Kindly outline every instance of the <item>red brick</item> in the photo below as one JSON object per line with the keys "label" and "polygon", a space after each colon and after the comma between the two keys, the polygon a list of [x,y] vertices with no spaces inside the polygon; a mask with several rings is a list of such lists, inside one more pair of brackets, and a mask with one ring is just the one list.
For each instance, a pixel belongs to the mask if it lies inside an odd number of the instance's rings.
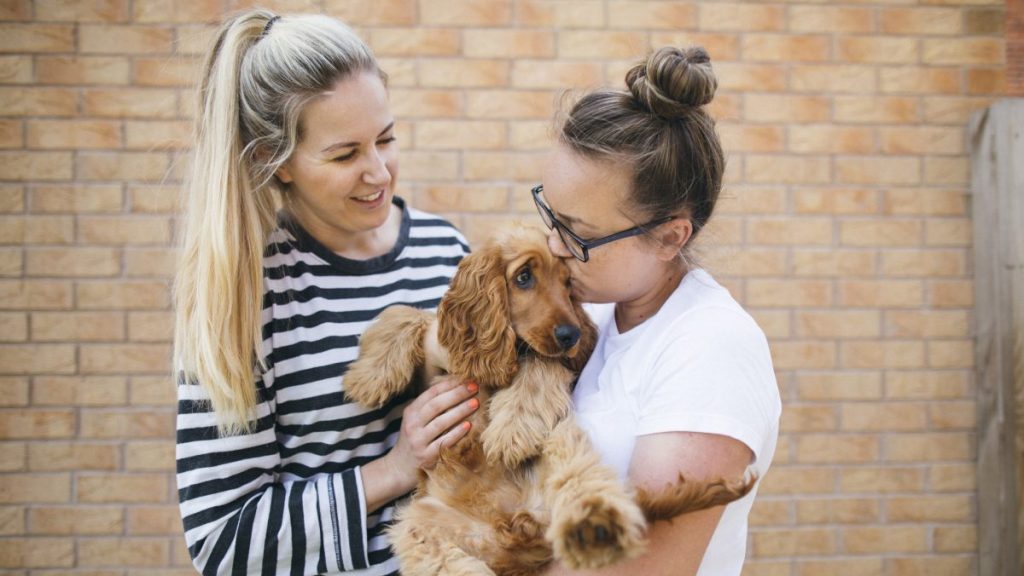
{"label": "red brick", "polygon": [[419,5],[420,24],[428,25],[496,26],[511,22],[512,7],[510,0],[420,0]]}
{"label": "red brick", "polygon": [[918,41],[914,38],[897,38],[881,36],[852,36],[839,38],[837,45],[837,59],[844,62],[868,63],[877,64],[909,64],[918,62],[920,58],[920,49]]}
{"label": "red brick", "polygon": [[40,120],[28,122],[28,147],[40,149],[93,149],[120,148],[122,144],[121,139],[121,124],[116,121],[88,120],[59,120],[53,121]]}
{"label": "red brick", "polygon": [[0,20],[9,21],[26,21],[32,19],[33,9],[32,0],[11,0],[0,4]]}
{"label": "red brick", "polygon": [[104,410],[94,410],[82,411],[80,437],[93,439],[156,438],[168,438],[173,436],[174,416],[170,411],[160,412],[147,412]]}
{"label": "red brick", "polygon": [[217,0],[194,0],[184,3],[174,0],[148,0],[144,2],[133,3],[133,19],[137,22],[156,23],[217,22],[222,16],[222,3]]}
{"label": "red brick", "polygon": [[508,64],[502,61],[490,60],[428,59],[420,62],[420,83],[425,87],[493,87],[506,85],[508,76]]}
{"label": "red brick", "polygon": [[357,25],[367,26],[376,25],[411,25],[416,24],[417,0],[325,0],[326,12],[347,22]]}
{"label": "red brick", "polygon": [[113,84],[120,85],[127,84],[130,79],[130,63],[127,58],[119,57],[91,56],[62,56],[41,56],[37,61],[37,75],[40,82],[46,84],[67,84],[71,85],[84,84]]}
{"label": "red brick", "polygon": [[0,280],[0,309],[69,309],[72,305],[72,287],[70,282],[38,280]]}
{"label": "red brick", "polygon": [[470,58],[541,58],[555,56],[555,36],[553,32],[542,30],[524,30],[512,29],[502,30],[480,29],[468,29],[463,31],[463,54]]}
{"label": "red brick", "polygon": [[692,28],[697,20],[697,7],[673,1],[650,1],[642,3],[613,1],[607,4],[608,18],[614,27],[622,28],[656,30],[661,29],[670,29],[675,30]]}
{"label": "red brick", "polygon": [[568,62],[537,60],[517,60],[512,63],[511,76],[511,86],[525,88],[557,89],[594,87],[600,84],[603,77],[601,67],[598,63],[582,62]]}
{"label": "red brick", "polygon": [[15,55],[11,56],[0,56],[0,83],[7,84],[29,84],[33,82],[33,57],[25,55]]}
{"label": "red brick", "polygon": [[49,442],[29,446],[29,468],[33,471],[51,472],[62,471],[99,470],[114,470],[120,465],[120,447],[114,444],[87,443],[81,442]]}
{"label": "red brick", "polygon": [[880,28],[884,33],[897,35],[956,35],[962,33],[964,16],[962,8],[898,8],[882,10],[879,14]]}
{"label": "red brick", "polygon": [[120,507],[104,506],[42,506],[29,509],[29,526],[32,534],[49,535],[100,535],[121,534],[124,528],[123,511]]}
{"label": "red brick", "polygon": [[867,33],[873,31],[873,11],[867,8],[851,7],[836,7],[824,5],[816,6],[808,6],[794,5],[789,8],[788,21],[788,27],[790,31],[809,33],[825,31],[837,33]]}
{"label": "red brick", "polygon": [[557,41],[558,56],[562,59],[639,59],[645,54],[648,44],[646,35],[640,32],[616,30],[610,31],[591,31],[563,31],[559,33]]}
{"label": "red brick", "polygon": [[95,0],[88,2],[78,2],[66,0],[36,0],[35,5],[35,15],[38,20],[45,21],[105,22],[122,22],[127,21],[129,14],[125,0]]}
{"label": "red brick", "polygon": [[78,549],[78,561],[81,566],[142,567],[160,567],[165,565],[171,543],[165,538],[98,538],[81,540]]}
{"label": "red brick", "polygon": [[73,26],[57,24],[0,24],[0,52],[17,53],[74,52],[74,34],[75,30]]}
{"label": "red brick", "polygon": [[831,43],[829,37],[816,35],[789,35],[749,34],[742,39],[742,49],[747,58],[753,61],[778,62],[811,62],[828,60],[831,52]]}
{"label": "red brick", "polygon": [[704,30],[754,31],[780,31],[786,28],[786,15],[785,8],[780,6],[769,6],[745,5],[722,2],[704,3],[699,5],[699,29]]}
{"label": "red brick", "polygon": [[0,568],[37,568],[70,567],[74,566],[75,556],[74,541],[70,539],[48,538],[16,538],[0,540]]}
{"label": "red brick", "polygon": [[519,24],[533,27],[554,28],[600,28],[605,26],[606,20],[604,10],[595,9],[592,0],[522,0],[516,4],[515,17]]}
{"label": "red brick", "polygon": [[5,116],[70,116],[75,114],[77,109],[77,96],[75,91],[65,88],[33,87],[8,87],[0,86],[0,110],[4,110]]}
{"label": "red brick", "polygon": [[43,179],[51,181],[64,181],[72,179],[72,156],[70,152],[39,152],[5,151],[0,153],[0,179],[26,181]]}
{"label": "red brick", "polygon": [[56,344],[10,345],[0,345],[0,373],[7,374],[34,374],[57,373],[72,373],[75,369],[75,351],[73,345]]}
{"label": "red brick", "polygon": [[41,503],[64,503],[70,501],[71,491],[71,475],[66,473],[57,474],[8,474],[0,475],[0,504]]}
{"label": "red brick", "polygon": [[385,28],[373,30],[368,40],[376,54],[383,56],[451,56],[456,55],[460,52],[461,44],[461,36],[458,30],[453,28]]}
{"label": "red brick", "polygon": [[979,38],[950,38],[946,39],[924,39],[922,47],[922,61],[926,64],[951,65],[969,65],[986,64],[991,65],[1002,64],[1005,60],[1005,45],[1003,39]]}
{"label": "red brick", "polygon": [[153,26],[125,25],[114,26],[110,25],[81,25],[79,29],[79,51],[84,54],[143,54],[166,53],[171,51],[173,34],[169,28]]}
{"label": "red brick", "polygon": [[797,92],[816,92],[839,93],[870,94],[876,91],[878,70],[875,66],[833,63],[821,65],[792,65],[790,72],[790,88]]}

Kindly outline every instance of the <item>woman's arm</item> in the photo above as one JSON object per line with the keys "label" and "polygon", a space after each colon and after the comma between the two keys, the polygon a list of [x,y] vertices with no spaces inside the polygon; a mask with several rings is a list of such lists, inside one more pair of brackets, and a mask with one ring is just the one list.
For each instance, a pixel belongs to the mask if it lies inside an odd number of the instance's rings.
{"label": "woman's arm", "polygon": [[320,474],[305,480],[282,482],[277,479],[281,461],[275,430],[276,404],[262,388],[257,410],[258,421],[250,433],[226,437],[218,436],[215,417],[199,384],[181,384],[178,388],[177,477],[180,506],[188,548],[196,568],[203,574],[260,573],[288,574],[296,576],[341,572],[368,567],[369,558],[366,515],[413,489],[418,466],[433,466],[441,443],[454,442],[466,432],[457,425],[475,406],[465,400],[473,394],[467,386],[452,384],[445,388],[436,386],[407,406],[398,443],[385,457],[332,474]]}
{"label": "woman's arm", "polygon": [[[341,542],[339,522],[323,512],[337,511],[335,518],[345,519],[348,514],[360,514],[361,501],[357,500],[356,477],[353,470],[289,482],[277,481],[281,458],[275,432],[276,404],[263,387],[256,409],[257,421],[249,433],[223,437],[218,434],[215,417],[199,384],[179,384],[177,426],[177,485],[186,543],[196,569],[204,574],[259,573],[265,570],[297,576],[316,574],[328,566],[319,566],[320,552],[325,543]],[[334,554],[326,554],[324,560],[336,565]],[[362,553],[356,562],[366,562]]]}
{"label": "woman's arm", "polygon": [[[754,454],[745,444],[729,437],[711,434],[675,432],[638,436],[628,473],[635,486],[655,491],[677,481],[680,474],[689,480],[714,480],[720,477],[731,478],[742,477]],[[550,576],[633,576],[637,574],[648,576],[691,576],[696,574],[724,508],[717,507],[710,509],[682,515],[670,522],[655,522],[648,530],[649,545],[645,553],[635,558],[618,563],[601,570],[573,571],[559,565],[552,566],[546,573]]]}

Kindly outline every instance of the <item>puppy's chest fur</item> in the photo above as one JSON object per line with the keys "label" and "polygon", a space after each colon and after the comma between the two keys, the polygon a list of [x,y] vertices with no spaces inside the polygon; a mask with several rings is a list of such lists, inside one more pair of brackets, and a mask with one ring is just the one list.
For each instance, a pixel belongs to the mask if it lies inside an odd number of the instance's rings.
{"label": "puppy's chest fur", "polygon": [[422,479],[416,498],[424,505],[435,507],[438,513],[463,515],[466,522],[461,541],[476,549],[471,554],[487,558],[497,574],[532,574],[552,559],[551,543],[544,539],[544,527],[550,523],[550,513],[544,505],[543,488],[538,480],[540,467],[545,466],[544,443],[556,425],[568,415],[571,405],[569,389],[575,375],[556,360],[525,356],[512,382],[507,387],[496,389],[483,387],[478,395],[482,405],[474,416],[470,433],[452,447],[445,449],[437,466]]}

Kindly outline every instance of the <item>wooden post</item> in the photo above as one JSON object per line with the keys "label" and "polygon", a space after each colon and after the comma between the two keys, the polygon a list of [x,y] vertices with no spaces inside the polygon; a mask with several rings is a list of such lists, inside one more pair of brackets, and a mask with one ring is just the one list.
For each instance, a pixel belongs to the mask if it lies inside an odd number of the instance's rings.
{"label": "wooden post", "polygon": [[1024,374],[1014,372],[1023,368],[1019,354],[1024,346],[1024,99],[1002,100],[973,116],[970,126],[975,263],[976,359],[979,426],[978,456],[979,576],[1019,576],[1024,573],[1021,550],[1024,539],[1021,505],[1024,440]]}

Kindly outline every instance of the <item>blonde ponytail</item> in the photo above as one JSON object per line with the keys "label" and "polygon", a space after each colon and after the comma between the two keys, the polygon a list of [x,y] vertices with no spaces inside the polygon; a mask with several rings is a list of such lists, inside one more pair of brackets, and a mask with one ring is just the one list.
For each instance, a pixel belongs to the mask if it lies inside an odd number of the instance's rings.
{"label": "blonde ponytail", "polygon": [[360,70],[381,74],[371,52],[348,27],[326,16],[277,17],[266,10],[253,10],[229,20],[221,28],[203,69],[194,137],[193,161],[186,185],[185,223],[181,236],[181,259],[175,285],[176,322],[174,368],[179,378],[204,386],[223,435],[250,431],[256,416],[258,372],[267,368],[262,349],[263,252],[286,188],[272,175],[289,158],[300,136],[299,114],[308,102],[331,89],[336,82]]}

